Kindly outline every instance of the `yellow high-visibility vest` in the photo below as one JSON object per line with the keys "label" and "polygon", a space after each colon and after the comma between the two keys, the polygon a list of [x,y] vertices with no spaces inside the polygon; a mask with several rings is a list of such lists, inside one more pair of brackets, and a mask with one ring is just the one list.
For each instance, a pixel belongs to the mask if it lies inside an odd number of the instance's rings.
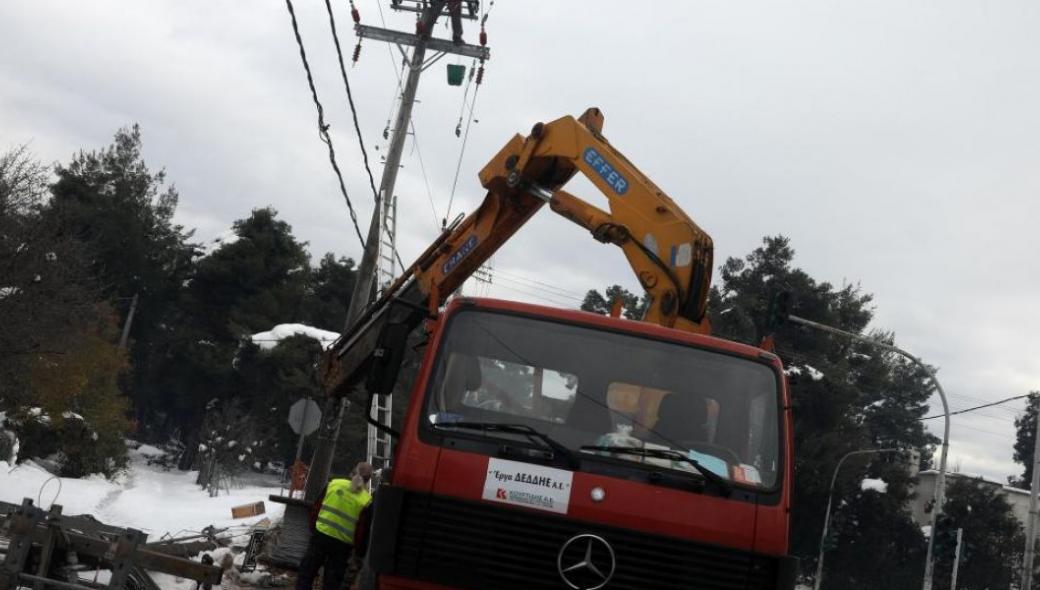
{"label": "yellow high-visibility vest", "polygon": [[361,511],[371,501],[371,494],[365,489],[355,492],[351,491],[351,481],[346,479],[334,479],[329,482],[326,494],[316,521],[316,530],[324,534],[344,542],[353,544],[354,533],[357,521]]}

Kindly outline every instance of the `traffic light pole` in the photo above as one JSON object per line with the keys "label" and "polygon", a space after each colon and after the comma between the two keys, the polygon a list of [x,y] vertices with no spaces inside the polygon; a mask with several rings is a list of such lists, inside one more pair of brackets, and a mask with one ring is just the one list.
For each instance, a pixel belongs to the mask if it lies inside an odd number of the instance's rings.
{"label": "traffic light pole", "polygon": [[873,454],[888,452],[897,452],[901,449],[891,448],[883,449],[871,449],[852,451],[846,454],[841,458],[836,466],[831,479],[823,529],[821,534],[817,567],[814,583],[814,590],[820,590],[823,574],[825,546],[825,541],[829,531],[829,527],[831,512],[834,488],[839,471],[845,460],[854,455]]}
{"label": "traffic light pole", "polygon": [[940,397],[945,417],[939,469],[933,497],[933,509],[931,515],[931,533],[928,540],[922,590],[932,590],[934,573],[934,543],[938,517],[942,514],[945,498],[945,484],[950,428],[950,413],[947,397],[933,370],[917,357],[893,345],[864,336],[822,324],[789,314],[786,318],[795,323],[847,338],[887,351],[896,353],[908,359],[926,373]]}

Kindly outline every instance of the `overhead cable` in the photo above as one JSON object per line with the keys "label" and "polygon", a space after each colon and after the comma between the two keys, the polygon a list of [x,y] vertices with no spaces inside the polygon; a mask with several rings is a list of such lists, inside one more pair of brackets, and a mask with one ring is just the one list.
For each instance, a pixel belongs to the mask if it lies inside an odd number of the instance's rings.
{"label": "overhead cable", "polygon": [[[951,416],[970,412],[984,408],[995,406],[1009,402],[1029,397],[1029,394],[1012,397],[989,403],[969,408],[964,409],[950,413]],[[946,414],[940,414],[921,418],[921,420],[929,420],[944,417]]]}
{"label": "overhead cable", "polygon": [[[369,179],[374,201],[377,207],[383,205],[374,182],[374,177],[371,170],[368,157],[358,119],[357,112],[345,67],[343,56],[336,26],[335,19],[330,0],[324,0],[329,18],[331,32],[336,50],[339,68],[346,92],[354,126],[362,155],[363,163]],[[395,247],[394,254],[400,267],[405,267]],[[396,239],[394,235],[390,235],[391,243],[396,244]],[[380,214],[377,210],[376,215]]]}
{"label": "overhead cable", "polygon": [[291,18],[292,27],[303,65],[305,70],[308,83],[318,116],[319,137],[327,145],[328,149],[330,162],[338,180],[340,190],[347,205],[351,220],[363,248],[365,245],[365,239],[359,226],[357,216],[349,196],[339,167],[337,163],[334,147],[328,131],[329,126],[325,122],[323,108],[318,98],[312,74],[298,26],[292,0],[286,0],[286,5]]}
{"label": "overhead cable", "polygon": [[481,85],[479,83],[474,91],[472,101],[470,104],[469,118],[467,122],[460,151],[448,204],[444,220],[446,221],[451,214],[451,210],[456,190],[462,163],[465,152],[471,125],[473,121],[473,113]]}

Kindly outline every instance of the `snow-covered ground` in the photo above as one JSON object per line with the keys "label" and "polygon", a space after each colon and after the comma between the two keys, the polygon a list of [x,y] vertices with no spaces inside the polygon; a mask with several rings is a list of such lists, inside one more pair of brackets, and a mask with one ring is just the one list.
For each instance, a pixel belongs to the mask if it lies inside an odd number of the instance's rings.
{"label": "snow-covered ground", "polygon": [[[144,445],[130,451],[130,465],[127,471],[113,481],[97,476],[80,479],[56,478],[32,461],[15,466],[0,460],[0,500],[19,504],[27,496],[46,510],[52,502],[62,505],[64,515],[90,514],[108,525],[134,528],[148,533],[151,540],[166,534],[176,535],[183,531],[198,531],[211,524],[219,528],[253,524],[266,517],[274,521],[281,518],[285,506],[268,501],[268,494],[279,494],[279,488],[260,485],[231,486],[230,495],[223,493],[213,499],[194,483],[197,472],[165,471],[157,467],[147,465],[147,457],[163,453],[157,448]],[[260,516],[236,520],[231,518],[231,507],[259,501],[265,501],[267,513]]]}

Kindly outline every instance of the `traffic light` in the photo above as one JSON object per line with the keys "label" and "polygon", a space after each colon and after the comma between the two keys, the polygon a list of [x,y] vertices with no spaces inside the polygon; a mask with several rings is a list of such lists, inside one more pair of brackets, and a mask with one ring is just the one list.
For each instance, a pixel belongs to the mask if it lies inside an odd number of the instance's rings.
{"label": "traffic light", "polygon": [[784,290],[778,292],[773,296],[767,309],[766,326],[768,332],[772,332],[787,322],[790,315],[790,311],[792,296],[790,291]]}

